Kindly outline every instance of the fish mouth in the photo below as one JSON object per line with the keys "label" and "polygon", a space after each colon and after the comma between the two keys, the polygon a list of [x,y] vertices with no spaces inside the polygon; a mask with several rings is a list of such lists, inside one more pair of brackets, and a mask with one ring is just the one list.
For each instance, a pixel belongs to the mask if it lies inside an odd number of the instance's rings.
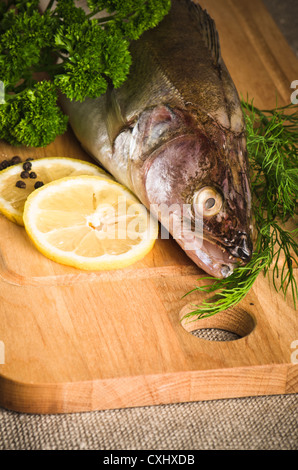
{"label": "fish mouth", "polygon": [[180,238],[176,240],[192,261],[199,267],[207,273],[216,278],[225,278],[230,276],[238,266],[245,265],[251,257],[251,253],[248,249],[244,254],[239,247],[223,245],[220,241],[213,238],[203,236],[202,238],[196,234],[191,234],[182,234]]}

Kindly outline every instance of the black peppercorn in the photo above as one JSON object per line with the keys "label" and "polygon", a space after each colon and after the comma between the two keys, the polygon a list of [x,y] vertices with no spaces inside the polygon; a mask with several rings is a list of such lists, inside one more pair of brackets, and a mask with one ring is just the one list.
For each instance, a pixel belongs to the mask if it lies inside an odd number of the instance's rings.
{"label": "black peppercorn", "polygon": [[31,170],[32,166],[31,162],[26,161],[23,165],[23,169],[26,171],[27,171]]}
{"label": "black peppercorn", "polygon": [[35,189],[39,189],[38,188],[44,185],[44,183],[40,181],[37,181],[34,186]]}
{"label": "black peppercorn", "polygon": [[13,157],[12,157],[11,161],[12,165],[14,165],[20,163],[21,163],[21,158],[19,156],[15,156]]}
{"label": "black peppercorn", "polygon": [[6,160],[3,160],[1,163],[1,170],[8,168],[9,164],[10,163]]}
{"label": "black peppercorn", "polygon": [[21,188],[26,188],[26,183],[23,181],[20,180],[16,182],[16,187]]}
{"label": "black peppercorn", "polygon": [[27,171],[22,171],[20,175],[22,179],[26,179],[29,178],[29,172]]}
{"label": "black peppercorn", "polygon": [[33,161],[33,158],[27,158],[26,161]]}
{"label": "black peppercorn", "polygon": [[32,179],[36,179],[37,178],[37,174],[36,173],[32,171],[31,173],[30,171],[29,177]]}

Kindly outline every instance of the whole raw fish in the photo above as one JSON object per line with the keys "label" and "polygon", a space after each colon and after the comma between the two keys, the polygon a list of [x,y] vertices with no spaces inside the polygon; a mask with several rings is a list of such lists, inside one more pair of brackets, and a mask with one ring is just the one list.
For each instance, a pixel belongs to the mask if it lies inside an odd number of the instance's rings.
{"label": "whole raw fish", "polygon": [[[245,124],[237,91],[221,56],[218,37],[214,22],[206,12],[190,0],[173,0],[170,12],[157,27],[144,33],[141,38],[131,44],[132,65],[128,80],[118,89],[110,88],[106,94],[96,99],[87,99],[82,103],[63,99],[63,108],[68,115],[75,134],[85,149],[119,181],[130,189],[146,207],[156,214],[174,236],[174,226],[182,226],[178,237],[174,237],[192,260],[207,273],[217,277],[227,277],[238,263],[246,263],[252,255],[251,228],[251,197],[245,135]],[[163,215],[159,207],[170,208]]]}

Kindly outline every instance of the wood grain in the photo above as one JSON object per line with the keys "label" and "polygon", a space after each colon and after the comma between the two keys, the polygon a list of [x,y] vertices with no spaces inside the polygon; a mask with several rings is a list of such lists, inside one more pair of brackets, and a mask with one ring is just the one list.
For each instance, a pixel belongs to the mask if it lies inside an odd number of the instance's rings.
{"label": "wood grain", "polygon": [[[197,268],[173,240],[158,240],[154,249],[145,259],[126,269],[112,272],[83,272],[57,264],[45,258],[32,246],[23,229],[0,216],[0,340],[4,346],[5,360],[0,366],[0,405],[15,410],[32,413],[60,413],[200,400],[273,394],[298,393],[298,368],[293,359],[294,343],[298,338],[297,314],[291,302],[275,292],[267,278],[260,276],[246,298],[232,310],[208,319],[186,324],[180,321],[190,302],[199,303],[203,295],[193,294],[185,300],[181,297],[199,282],[202,271]],[[258,107],[274,107],[277,99],[280,105],[290,103],[291,81],[298,79],[297,60],[260,0],[202,0],[201,4],[215,19],[219,32],[223,56],[240,94],[251,96]],[[66,156],[89,160],[70,130],[45,149],[14,148],[1,142],[0,159],[9,158],[18,153],[21,157]],[[199,328],[219,328],[237,333],[241,338],[234,341],[211,341],[196,337],[190,332]]]}

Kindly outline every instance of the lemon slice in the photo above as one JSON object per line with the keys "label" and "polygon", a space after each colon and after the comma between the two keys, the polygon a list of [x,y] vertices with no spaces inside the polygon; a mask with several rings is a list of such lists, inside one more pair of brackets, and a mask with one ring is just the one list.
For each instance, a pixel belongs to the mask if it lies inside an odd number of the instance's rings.
{"label": "lemon slice", "polygon": [[24,214],[24,224],[28,235],[38,250],[53,261],[85,270],[104,270],[121,268],[129,265],[144,257],[151,250],[158,235],[158,222],[129,190],[117,182],[96,176],[80,176],[59,179],[32,192],[25,203]]}
{"label": "lemon slice", "polygon": [[[96,175],[111,179],[113,178],[97,166],[87,162],[70,158],[58,157],[48,157],[31,161],[32,167],[28,173],[34,172],[37,177],[33,179],[29,177],[23,180],[20,176],[23,170],[23,163],[17,164],[4,170],[0,171],[0,212],[12,221],[23,226],[23,214],[24,204],[28,196],[35,190],[34,186],[38,180],[45,184],[63,177],[82,175]],[[16,186],[17,181],[22,181],[26,186],[24,189]]]}

